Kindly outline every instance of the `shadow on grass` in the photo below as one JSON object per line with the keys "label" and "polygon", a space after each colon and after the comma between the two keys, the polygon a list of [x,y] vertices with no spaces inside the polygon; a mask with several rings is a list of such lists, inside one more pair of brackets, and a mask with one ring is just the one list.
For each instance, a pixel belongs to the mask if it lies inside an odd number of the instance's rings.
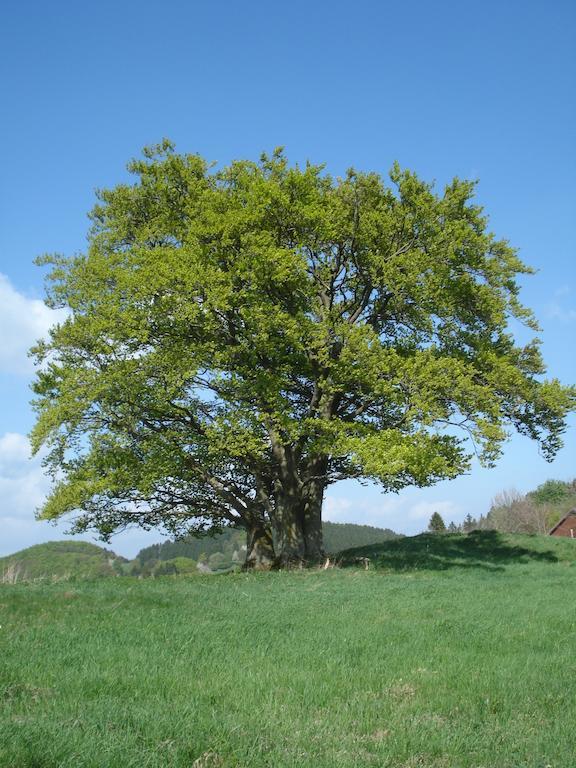
{"label": "shadow on grass", "polygon": [[357,566],[361,558],[369,558],[371,567],[382,570],[397,571],[426,570],[446,570],[452,568],[473,568],[491,571],[502,571],[506,565],[533,562],[555,563],[559,559],[555,553],[550,551],[539,551],[509,543],[502,535],[495,531],[477,531],[468,535],[456,534],[445,534],[439,535],[425,534],[347,550],[340,553],[339,558],[342,566]]}

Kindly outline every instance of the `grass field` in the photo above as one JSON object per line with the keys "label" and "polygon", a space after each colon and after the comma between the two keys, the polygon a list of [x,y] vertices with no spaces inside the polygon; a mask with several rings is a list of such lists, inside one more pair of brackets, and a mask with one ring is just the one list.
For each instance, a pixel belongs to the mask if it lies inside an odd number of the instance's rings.
{"label": "grass field", "polygon": [[359,550],[373,558],[371,569],[346,568],[323,571],[136,580],[128,578],[71,583],[2,585],[0,592],[0,766],[17,768],[288,767],[381,766],[385,768],[570,768],[576,764],[574,723],[576,716],[576,542],[532,537],[502,537],[488,533],[474,536],[417,537]]}

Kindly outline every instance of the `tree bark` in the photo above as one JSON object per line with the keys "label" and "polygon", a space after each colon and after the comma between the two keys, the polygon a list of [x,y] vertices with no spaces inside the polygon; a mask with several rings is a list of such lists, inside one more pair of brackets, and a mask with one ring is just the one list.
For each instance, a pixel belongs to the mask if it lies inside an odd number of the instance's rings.
{"label": "tree bark", "polygon": [[269,431],[277,473],[272,485],[274,509],[269,511],[272,524],[274,548],[276,556],[276,566],[280,568],[302,567],[320,562],[323,556],[322,527],[321,514],[324,489],[326,484],[327,456],[319,455],[302,459],[298,447],[292,444],[283,442],[275,428],[270,426]]}
{"label": "tree bark", "polygon": [[284,568],[302,567],[316,564],[322,561],[324,556],[322,530],[322,506],[326,480],[325,476],[327,461],[326,457],[319,457],[310,463],[305,476],[305,483],[299,480],[286,482],[277,484],[275,496],[274,529],[274,545],[277,567]]}
{"label": "tree bark", "polygon": [[272,535],[270,526],[264,519],[251,519],[246,523],[247,545],[247,553],[244,568],[248,570],[270,570],[275,565],[275,555]]}
{"label": "tree bark", "polygon": [[303,531],[305,550],[305,559],[308,564],[312,564],[320,562],[324,558],[322,520],[321,514],[322,506],[323,488],[318,497],[316,491],[306,500],[303,517]]}
{"label": "tree bark", "polygon": [[302,499],[299,494],[282,492],[277,497],[276,501],[274,533],[274,548],[276,555],[276,566],[280,568],[291,568],[304,566],[306,562],[306,551],[303,526],[303,506]]}
{"label": "tree bark", "polygon": [[309,470],[310,478],[307,483],[303,511],[303,530],[305,546],[305,557],[308,564],[320,563],[324,557],[322,522],[322,509],[326,480],[325,476],[327,465],[327,458],[320,457],[311,463]]}

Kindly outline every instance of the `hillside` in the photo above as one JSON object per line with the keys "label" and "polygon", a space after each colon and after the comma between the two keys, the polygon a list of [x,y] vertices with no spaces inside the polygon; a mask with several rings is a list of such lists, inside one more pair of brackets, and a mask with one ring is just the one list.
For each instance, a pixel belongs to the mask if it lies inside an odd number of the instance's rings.
{"label": "hillside", "polygon": [[533,535],[503,534],[493,530],[474,531],[467,535],[457,534],[436,534],[426,533],[393,541],[348,549],[340,553],[340,562],[343,566],[356,564],[362,559],[368,559],[370,568],[390,572],[406,572],[424,570],[442,570],[462,568],[480,568],[486,570],[501,570],[507,566],[534,562],[551,563],[563,562],[572,564],[576,562],[576,542],[566,539],[554,539],[549,537]]}
{"label": "hillside", "polygon": [[[151,561],[168,561],[180,557],[190,558],[196,561],[204,558],[208,560],[215,555],[223,555],[222,561],[229,565],[243,561],[245,549],[245,531],[230,528],[217,535],[204,537],[188,537],[174,541],[168,541],[146,547],[139,552],[136,558],[142,565]],[[347,548],[366,545],[398,538],[398,534],[389,529],[384,529],[363,525],[323,522],[324,547],[327,553],[332,554]]]}
{"label": "hillside", "polygon": [[573,627],[576,610],[576,541],[483,532],[466,536],[421,536],[372,545],[363,551],[372,558],[372,567],[269,573],[234,573],[218,578],[201,576],[191,579],[101,579],[73,584],[0,585],[0,765],[22,768],[191,768],[356,768],[361,765],[382,768],[541,768],[574,766],[573,724],[576,718]]}
{"label": "hillside", "polygon": [[40,579],[88,579],[117,574],[119,565],[126,560],[110,551],[88,542],[74,541],[56,541],[33,546],[0,559],[0,581],[7,583]]}
{"label": "hillside", "polygon": [[246,537],[244,531],[232,528],[228,528],[221,533],[211,536],[194,537],[190,536],[173,541],[171,540],[149,546],[139,551],[136,558],[142,565],[152,560],[163,561],[171,560],[177,557],[186,557],[198,561],[203,553],[207,557],[217,553],[223,553],[231,557],[234,552],[240,552],[245,544]]}

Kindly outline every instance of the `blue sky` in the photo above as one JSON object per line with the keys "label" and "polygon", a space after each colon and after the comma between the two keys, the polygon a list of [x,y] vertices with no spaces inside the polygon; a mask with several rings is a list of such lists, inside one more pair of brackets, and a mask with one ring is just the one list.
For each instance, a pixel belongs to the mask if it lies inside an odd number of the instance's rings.
{"label": "blue sky", "polygon": [[[290,160],[322,162],[336,175],[350,166],[386,173],[394,160],[441,185],[455,175],[479,179],[478,194],[497,236],[506,237],[539,273],[524,281],[524,300],[539,317],[549,373],[567,383],[576,381],[574,338],[576,331],[576,98],[576,6],[571,2],[414,2],[211,2],[42,3],[38,0],[5,6],[0,27],[1,138],[0,211],[0,555],[60,535],[62,531],[34,521],[33,511],[48,487],[37,462],[27,459],[26,435],[34,420],[28,403],[31,368],[24,351],[55,319],[42,304],[42,272],[31,262],[43,252],[72,253],[82,251],[95,189],[126,180],[125,163],[146,145],[169,136],[181,151],[197,152],[221,164],[284,145]],[[449,520],[486,512],[495,493],[511,486],[525,492],[549,477],[567,479],[576,475],[574,418],[564,448],[552,465],[547,464],[530,441],[514,437],[499,465],[429,489],[411,489],[397,496],[382,496],[376,489],[347,482],[330,489],[325,510],[328,518],[389,526],[409,534],[423,529],[435,508]],[[159,535],[129,532],[112,541],[117,551],[130,555]]]}

